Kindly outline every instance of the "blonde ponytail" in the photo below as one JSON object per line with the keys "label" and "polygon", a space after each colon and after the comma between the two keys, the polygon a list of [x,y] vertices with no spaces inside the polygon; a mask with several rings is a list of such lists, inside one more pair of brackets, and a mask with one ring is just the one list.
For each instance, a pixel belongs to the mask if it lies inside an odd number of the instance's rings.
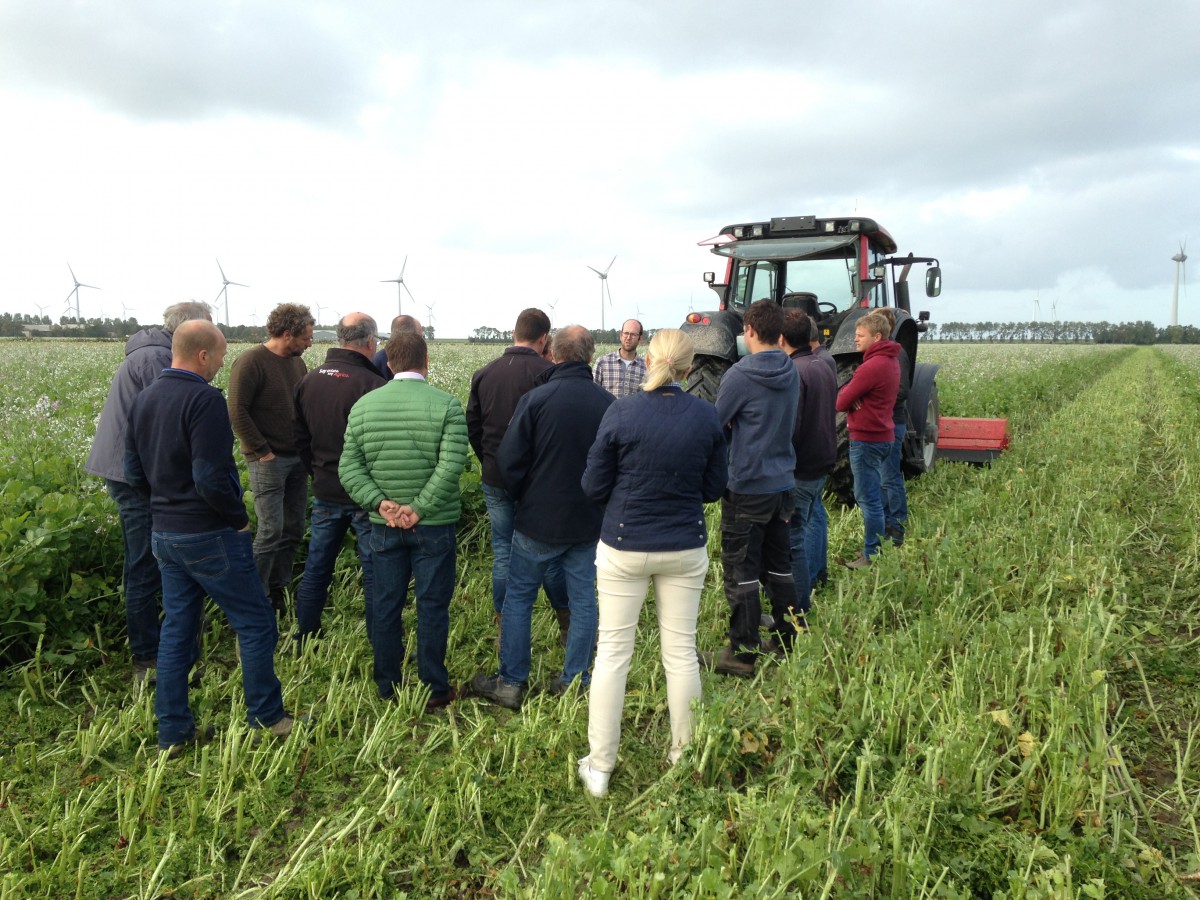
{"label": "blonde ponytail", "polygon": [[647,374],[642,384],[643,391],[652,391],[673,382],[680,381],[692,366],[694,358],[694,344],[690,337],[678,329],[668,328],[656,331],[647,351]]}

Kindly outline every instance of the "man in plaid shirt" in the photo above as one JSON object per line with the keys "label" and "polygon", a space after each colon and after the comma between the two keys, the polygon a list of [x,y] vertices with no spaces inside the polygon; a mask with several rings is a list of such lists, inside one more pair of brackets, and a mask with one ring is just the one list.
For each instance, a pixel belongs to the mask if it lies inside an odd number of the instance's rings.
{"label": "man in plaid shirt", "polygon": [[618,398],[632,394],[639,390],[646,373],[644,361],[637,356],[637,347],[641,340],[643,332],[643,325],[636,318],[624,321],[620,335],[620,349],[601,357],[594,365],[594,381]]}

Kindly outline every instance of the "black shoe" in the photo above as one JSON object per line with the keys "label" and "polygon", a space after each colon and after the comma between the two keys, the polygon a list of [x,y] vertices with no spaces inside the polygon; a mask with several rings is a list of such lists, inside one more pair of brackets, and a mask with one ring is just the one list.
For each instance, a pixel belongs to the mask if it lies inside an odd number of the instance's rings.
{"label": "black shoe", "polygon": [[578,676],[568,681],[564,677],[561,673],[555,676],[549,684],[548,692],[556,696],[561,696],[565,694],[574,687],[578,693],[586,693],[588,685],[583,683],[582,679]]}
{"label": "black shoe", "polygon": [[903,529],[893,526],[885,529],[884,538],[890,540],[895,547],[900,547],[904,544],[905,534]]}
{"label": "black shoe", "polygon": [[472,679],[471,688],[474,693],[495,704],[509,709],[516,710],[520,709],[522,700],[522,686],[506,684],[498,675],[490,676],[481,673]]}
{"label": "black shoe", "polygon": [[160,746],[160,752],[165,753],[167,759],[176,759],[183,755],[192,747],[206,743],[215,737],[215,728],[210,725],[202,729],[198,727],[194,729],[193,734],[184,740],[164,747]]}

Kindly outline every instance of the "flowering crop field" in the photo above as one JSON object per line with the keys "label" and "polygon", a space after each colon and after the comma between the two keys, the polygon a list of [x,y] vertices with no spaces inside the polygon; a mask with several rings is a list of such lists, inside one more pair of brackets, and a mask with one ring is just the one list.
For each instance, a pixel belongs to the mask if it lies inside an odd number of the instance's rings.
{"label": "flowering crop field", "polygon": [[[810,630],[785,662],[761,664],[754,679],[729,681],[705,672],[691,747],[669,768],[666,697],[650,603],[629,676],[620,756],[608,798],[594,801],[575,782],[575,762],[587,749],[587,696],[533,693],[515,714],[468,697],[430,716],[418,685],[388,704],[376,698],[354,557],[348,548],[339,563],[324,639],[294,656],[284,627],[276,663],[289,709],[313,716],[287,742],[257,742],[246,727],[232,634],[215,609],[204,631],[205,677],[191,697],[200,722],[218,725],[218,738],[172,762],[158,759],[152,690],[133,686],[121,634],[120,539],[111,502],[81,467],[121,346],[101,343],[0,343],[0,636],[8,664],[0,684],[0,899],[11,897],[1033,897],[1197,897],[1200,865],[1200,354],[1190,349],[927,345],[921,361],[938,363],[943,415],[1008,417],[1012,447],[989,468],[944,463],[909,485],[908,539],[864,571],[837,570],[815,598]],[[495,668],[486,521],[471,501],[462,530],[448,663],[456,682]],[[502,348],[434,342],[430,380],[465,400],[470,374]],[[700,646],[718,648],[726,626],[714,507],[709,510],[712,565],[701,605]],[[533,684],[546,684],[563,662],[552,613],[540,602],[535,617]],[[831,558],[850,557],[862,541],[858,511],[830,509]]]}

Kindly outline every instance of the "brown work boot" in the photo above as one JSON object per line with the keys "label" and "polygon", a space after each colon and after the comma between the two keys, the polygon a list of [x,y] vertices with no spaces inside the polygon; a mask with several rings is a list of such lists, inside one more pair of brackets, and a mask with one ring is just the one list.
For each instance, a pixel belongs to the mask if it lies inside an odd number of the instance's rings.
{"label": "brown work boot", "polygon": [[744,662],[738,658],[731,646],[725,646],[717,654],[712,665],[712,670],[718,674],[747,678],[755,676],[755,662]]}
{"label": "brown work boot", "polygon": [[862,569],[870,567],[871,561],[865,554],[860,552],[857,556],[849,560],[844,561],[843,564],[846,568],[853,569]]}
{"label": "brown work boot", "polygon": [[571,616],[569,608],[565,609],[553,609],[558,622],[560,631],[560,646],[566,647],[570,624]]}

